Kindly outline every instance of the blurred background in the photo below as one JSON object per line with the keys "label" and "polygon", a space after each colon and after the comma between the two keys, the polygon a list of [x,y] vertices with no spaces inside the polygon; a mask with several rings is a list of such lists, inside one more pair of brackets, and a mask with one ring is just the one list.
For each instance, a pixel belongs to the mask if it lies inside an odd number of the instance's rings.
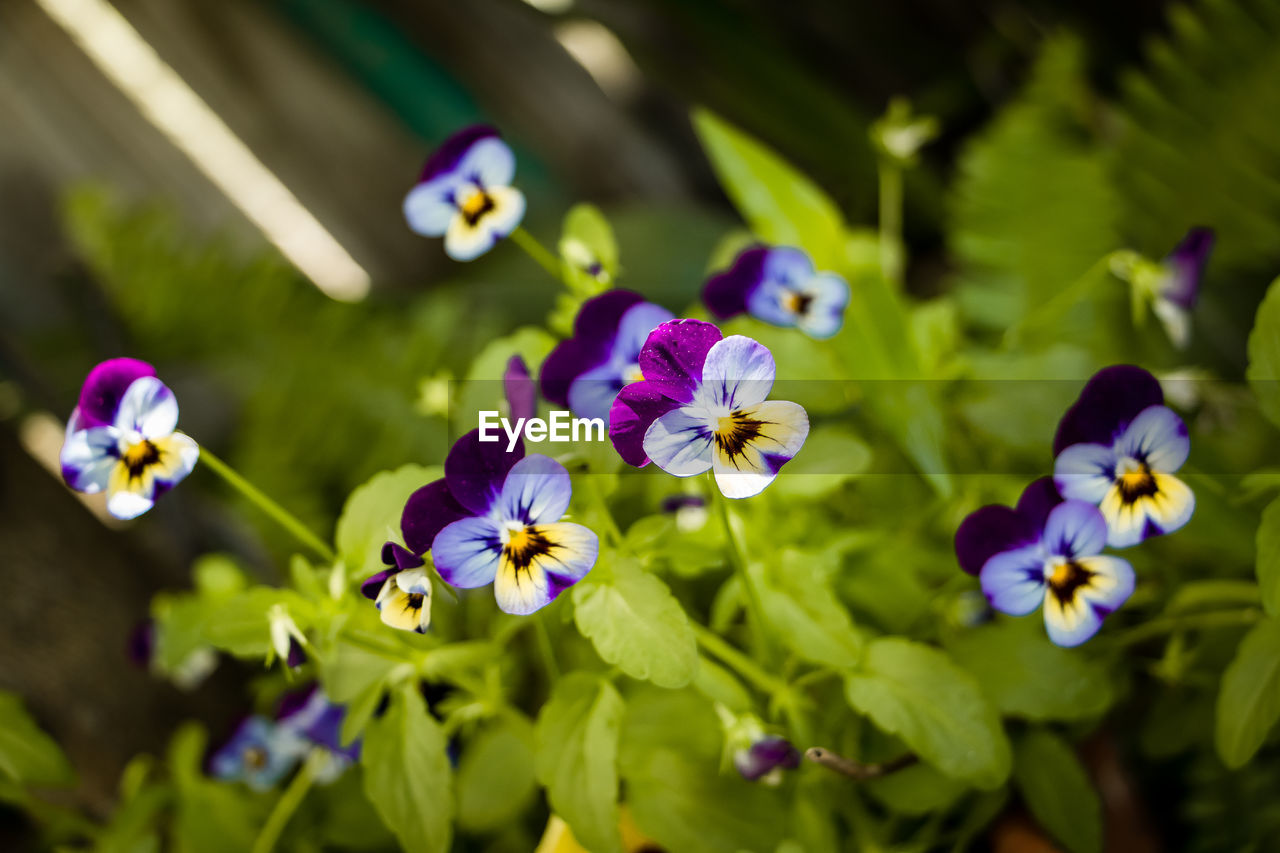
{"label": "blurred background", "polygon": [[[896,94],[940,119],[943,133],[908,179],[906,213],[910,290],[923,297],[954,289],[971,294],[965,319],[975,329],[1000,325],[989,295],[1011,281],[1062,285],[1105,251],[1127,244],[1158,259],[1191,223],[1217,225],[1220,235],[1196,358],[1226,378],[1241,376],[1248,322],[1280,253],[1280,23],[1274,2],[1211,0],[1190,11],[1154,0],[820,2],[757,0],[221,0],[2,0],[0,25],[0,687],[18,690],[83,772],[78,796],[93,810],[107,809],[122,762],[138,750],[160,750],[175,720],[192,715],[224,724],[237,712],[239,673],[229,666],[193,696],[155,682],[126,663],[124,643],[157,589],[186,586],[190,559],[209,550],[231,551],[272,579],[281,543],[209,475],[198,473],[138,525],[113,526],[49,474],[83,375],[100,359],[126,354],[152,361],[183,403],[181,425],[318,529],[328,531],[349,489],[384,467],[441,457],[445,427],[423,416],[428,379],[461,375],[485,341],[522,323],[542,323],[556,288],[510,245],[464,267],[406,229],[399,207],[429,151],[452,131],[475,120],[495,123],[516,149],[531,232],[553,246],[565,211],[577,199],[599,203],[617,228],[627,285],[676,310],[693,300],[714,245],[737,224],[689,125],[689,108],[704,105],[785,154],[838,200],[850,221],[874,226],[878,194],[868,127]],[[1044,211],[1081,226],[1029,235],[1025,255],[996,263],[973,228],[1001,217],[1034,225]],[[983,208],[983,158],[1004,157],[996,142],[1028,125],[1027,162],[1001,179],[1027,187],[1017,201]],[[1056,51],[1027,86],[1048,44]]]}

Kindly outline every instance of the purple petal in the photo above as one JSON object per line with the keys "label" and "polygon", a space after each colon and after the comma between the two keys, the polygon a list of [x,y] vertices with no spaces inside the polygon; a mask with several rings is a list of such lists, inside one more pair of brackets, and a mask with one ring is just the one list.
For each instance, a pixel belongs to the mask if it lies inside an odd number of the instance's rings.
{"label": "purple petal", "polygon": [[[401,519],[401,532],[408,550],[418,555],[425,554],[431,547],[432,542],[439,531],[450,523],[472,515],[451,493],[447,480],[441,479],[428,484],[415,491],[406,502]],[[415,566],[401,565],[401,569]]]}
{"label": "purple petal", "polygon": [[554,348],[541,365],[539,380],[542,394],[550,403],[563,408],[569,407],[568,395],[570,386],[576,378],[584,372],[598,366],[605,356],[598,356],[598,348],[594,343],[575,339],[570,339],[561,342]]}
{"label": "purple petal", "polygon": [[473,146],[482,139],[500,136],[495,128],[485,125],[472,125],[459,130],[449,137],[427,160],[419,178],[419,183],[423,183],[455,169]]}
{"label": "purple petal", "polygon": [[492,583],[497,573],[502,549],[501,532],[492,518],[471,517],[461,520],[447,526],[437,535],[433,544],[433,556],[435,567],[442,578],[451,585],[460,588],[474,588]]}
{"label": "purple petal", "polygon": [[142,361],[130,358],[118,358],[102,362],[90,371],[81,389],[78,405],[79,415],[79,426],[83,428],[113,425],[120,402],[128,388],[139,378],[157,375],[154,367]]}
{"label": "purple petal", "polygon": [[1210,228],[1196,227],[1189,230],[1182,240],[1165,259],[1165,264],[1170,273],[1162,293],[1166,299],[1186,309],[1193,308],[1197,300],[1201,279],[1215,240],[1214,232]]}
{"label": "purple petal", "polygon": [[1021,616],[1029,614],[1043,603],[1045,586],[1043,548],[1036,544],[997,553],[985,563],[980,574],[980,582],[983,593],[993,608],[1008,615]]}
{"label": "purple petal", "polygon": [[615,448],[624,461],[638,468],[648,464],[649,460],[643,446],[645,434],[656,419],[677,408],[680,404],[663,395],[646,380],[623,387],[614,401],[609,414],[609,436]]}
{"label": "purple petal", "polygon": [[577,377],[607,361],[611,354],[615,337],[624,314],[644,299],[638,294],[624,290],[612,290],[586,301],[581,308],[575,321],[574,337],[559,344],[548,356],[541,367],[540,380],[543,396],[549,401],[561,407],[569,407],[569,387]]}
{"label": "purple petal", "polygon": [[508,363],[503,377],[504,389],[512,420],[532,418],[536,413],[537,407],[537,388],[531,377],[523,358],[519,355],[513,355]]}
{"label": "purple petal", "polygon": [[307,660],[307,656],[304,650],[297,640],[291,636],[289,639],[289,645],[286,663],[289,668],[296,668],[304,664]]}
{"label": "purple petal", "polygon": [[1051,510],[1065,500],[1058,492],[1051,475],[1035,480],[1025,488],[1016,506],[1017,513],[1027,520],[1033,530],[1043,530]]}
{"label": "purple petal", "polygon": [[1041,538],[1048,553],[1072,559],[1099,554],[1108,541],[1108,525],[1100,510],[1093,504],[1071,499],[1055,507],[1049,515]]}
{"label": "purple petal", "polygon": [[535,524],[548,524],[559,521],[567,510],[571,499],[572,489],[569,473],[561,464],[550,457],[540,454],[533,454],[522,460],[511,469],[504,483],[499,504],[502,519],[507,522],[518,522],[526,525]]}
{"label": "purple petal", "polygon": [[[445,471],[448,490],[457,503],[475,515],[486,515],[499,495],[508,472],[524,455],[523,439],[518,439],[512,452],[506,452],[506,441],[480,442],[478,429],[467,433],[456,442],[445,460]],[[406,534],[406,545],[409,538]]]}
{"label": "purple petal", "polygon": [[1093,443],[1111,446],[1135,417],[1148,406],[1163,404],[1163,395],[1158,381],[1147,371],[1135,366],[1119,365],[1102,369],[1089,380],[1077,401],[1066,413],[1059,424],[1053,445],[1055,457],[1072,444]]}
{"label": "purple petal", "polygon": [[714,276],[707,281],[703,291],[703,301],[716,319],[725,319],[745,312],[749,296],[761,283],[770,249],[763,246],[755,246],[745,250],[738,255],[730,269]]}
{"label": "purple petal", "polygon": [[1039,540],[1040,529],[1032,526],[1026,518],[1014,510],[1000,505],[987,505],[971,513],[958,528],[955,537],[955,549],[961,568],[971,575],[978,575],[987,561],[996,554],[1033,544]]}
{"label": "purple petal", "polygon": [[744,779],[754,782],[777,768],[794,769],[800,766],[800,753],[790,742],[783,738],[775,736],[769,736],[756,741],[748,749],[738,751],[734,757],[735,766]]}
{"label": "purple petal", "polygon": [[421,556],[394,542],[389,541],[384,544],[381,555],[382,562],[394,572],[397,572],[420,567],[425,564]]}
{"label": "purple petal", "polygon": [[127,640],[126,653],[130,661],[136,666],[146,670],[150,665],[155,646],[155,635],[156,627],[153,619],[147,618],[136,625],[130,633]]}
{"label": "purple petal", "polygon": [[361,584],[360,590],[362,595],[370,600],[376,600],[385,582],[398,573],[401,569],[385,569],[365,579]]}
{"label": "purple petal", "polygon": [[720,330],[713,324],[697,320],[686,319],[669,321],[658,326],[649,336],[639,355],[639,363],[645,382],[654,390],[683,404],[691,403],[701,383],[704,363],[711,348],[723,338]]}
{"label": "purple petal", "polygon": [[642,296],[629,290],[614,289],[606,292],[586,301],[581,308],[575,321],[574,337],[583,340],[611,340],[619,327],[623,316],[634,306],[644,301]]}

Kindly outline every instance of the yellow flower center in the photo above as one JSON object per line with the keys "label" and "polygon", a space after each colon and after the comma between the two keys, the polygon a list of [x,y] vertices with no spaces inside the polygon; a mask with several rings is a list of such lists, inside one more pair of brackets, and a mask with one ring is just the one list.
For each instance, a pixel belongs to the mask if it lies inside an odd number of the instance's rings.
{"label": "yellow flower center", "polygon": [[474,226],[485,214],[495,207],[492,197],[482,189],[476,188],[463,200],[459,206],[460,213],[469,225]]}
{"label": "yellow flower center", "polygon": [[804,315],[808,309],[813,297],[809,294],[798,291],[789,290],[783,297],[782,302],[785,309],[790,312],[797,315]]}
{"label": "yellow flower center", "polygon": [[147,467],[158,462],[161,454],[155,444],[145,439],[127,447],[120,456],[121,460],[128,471],[130,478],[139,478]]}
{"label": "yellow flower center", "polygon": [[627,367],[623,373],[623,381],[628,384],[643,380],[644,378],[641,368],[638,364],[634,364]]}
{"label": "yellow flower center", "polygon": [[1132,458],[1127,457],[1121,461],[1116,470],[1116,482],[1122,498],[1125,503],[1132,503],[1143,497],[1154,495],[1159,490],[1155,477],[1147,464]]}

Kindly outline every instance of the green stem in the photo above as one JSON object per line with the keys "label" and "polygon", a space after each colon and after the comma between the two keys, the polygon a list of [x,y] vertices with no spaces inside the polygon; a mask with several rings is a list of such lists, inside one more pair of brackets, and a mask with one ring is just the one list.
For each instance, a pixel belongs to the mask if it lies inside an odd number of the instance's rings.
{"label": "green stem", "polygon": [[594,477],[599,476],[589,470],[585,475],[600,517],[604,525],[606,534],[611,538],[616,547],[621,547],[623,540],[623,534],[612,514],[603,491]]}
{"label": "green stem", "polygon": [[558,681],[560,673],[549,634],[541,614],[533,615],[538,646],[549,680],[553,684]]}
{"label": "green stem", "polygon": [[1154,619],[1112,637],[1108,646],[1114,648],[1123,648],[1165,634],[1191,630],[1238,627],[1247,627],[1257,622],[1263,615],[1260,610],[1252,608],[1234,610],[1202,612]]}
{"label": "green stem", "polygon": [[903,215],[903,172],[902,167],[885,157],[881,157],[879,163],[879,248],[882,273],[887,280],[901,287],[903,283],[904,270]]}
{"label": "green stem", "polygon": [[559,259],[547,249],[530,233],[523,226],[519,226],[509,235],[513,242],[517,245],[550,275],[558,281],[562,281],[562,273]]}
{"label": "green stem", "polygon": [[202,445],[200,449],[200,461],[245,497],[328,563],[336,562],[337,556],[333,550],[310,530],[299,520]]}
{"label": "green stem", "polygon": [[317,752],[313,751],[280,797],[256,839],[252,848],[252,853],[270,853],[286,825],[305,797],[314,780],[315,765],[319,759]]}
{"label": "green stem", "polygon": [[695,622],[691,623],[697,642],[707,651],[735,670],[762,691],[771,695],[781,695],[789,690],[788,685],[768,672],[753,660],[711,630]]}
{"label": "green stem", "polygon": [[1108,253],[1101,258],[1073,282],[1046,301],[1034,307],[1020,320],[1007,329],[1003,339],[1003,346],[1007,351],[1018,343],[1020,337],[1029,329],[1034,329],[1043,322],[1054,319],[1063,311],[1078,303],[1093,289],[1106,278],[1100,274],[1111,263],[1112,253]]}
{"label": "green stem", "polygon": [[733,528],[727,499],[712,484],[716,494],[715,500],[732,563],[742,585],[754,638],[762,658],[768,659],[770,650],[763,606],[758,591],[749,576],[747,560]]}

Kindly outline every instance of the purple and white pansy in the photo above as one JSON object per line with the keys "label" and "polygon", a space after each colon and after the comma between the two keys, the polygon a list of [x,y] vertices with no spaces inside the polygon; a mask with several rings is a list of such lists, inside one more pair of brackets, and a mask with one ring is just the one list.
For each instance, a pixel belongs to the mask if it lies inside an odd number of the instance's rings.
{"label": "purple and white pansy", "polygon": [[1191,229],[1163,261],[1152,301],[1153,311],[1164,326],[1174,346],[1184,348],[1190,341],[1190,315],[1197,301],[1202,277],[1215,240],[1214,232],[1209,228],[1197,227]]}
{"label": "purple and white pansy", "polygon": [[1189,457],[1190,441],[1186,425],[1164,402],[1160,383],[1148,372],[1138,367],[1121,365],[1104,368],[1088,381],[1080,396],[1060,422],[1054,442],[1056,487],[1065,498],[1085,501],[1099,507],[1108,527],[1107,545],[1118,548],[1134,545],[1148,538],[1177,530],[1189,521],[1195,509],[1195,496],[1184,482],[1174,475]]}
{"label": "purple and white pansy", "polygon": [[211,756],[208,763],[209,775],[223,781],[241,781],[256,792],[269,790],[294,768],[311,746],[295,728],[282,726],[265,716],[253,715],[244,719],[228,741]]}
{"label": "purple and white pansy", "polygon": [[315,779],[322,784],[335,780],[360,757],[362,743],[358,738],[348,745],[342,744],[341,731],[347,710],[345,706],[333,703],[319,686],[313,686],[304,690],[288,694],[282,699],[277,714],[277,725],[299,736],[326,759],[315,768]]}
{"label": "purple and white pansy", "polygon": [[774,735],[761,735],[748,745],[734,751],[733,762],[736,770],[747,781],[759,781],[765,784],[775,785],[781,783],[782,770],[793,770],[799,768],[802,756],[795,746],[785,738]]}
{"label": "purple and white pansy", "polygon": [[404,213],[411,230],[428,237],[444,236],[445,253],[455,260],[470,261],[485,253],[519,226],[525,212],[526,203],[522,192],[510,186],[515,173],[515,156],[493,127],[477,125],[465,128],[450,136],[427,161],[418,182],[404,200]]}
{"label": "purple and white pansy", "polygon": [[956,532],[955,549],[962,569],[979,577],[983,593],[995,610],[1014,616],[1026,615],[1043,605],[1043,616],[1049,638],[1057,645],[1069,647],[1083,643],[1098,631],[1104,618],[1124,604],[1134,589],[1134,573],[1128,561],[1101,553],[1107,543],[1109,526],[1095,505],[1080,500],[1063,500],[1049,478],[1041,478],[1027,487],[1015,508],[997,505],[986,506],[969,515]]}
{"label": "purple and white pansy", "polygon": [[685,478],[711,470],[721,492],[729,498],[744,498],[759,494],[802,447],[810,429],[806,411],[796,403],[767,400],[777,372],[770,350],[744,335],[725,338],[714,324],[696,320],[674,320],[662,324],[650,334],[637,359],[644,378],[621,389],[610,411],[610,438],[625,462],[638,467],[651,461],[668,473]]}
{"label": "purple and white pansy", "polygon": [[172,391],[157,378],[153,366],[135,359],[117,358],[98,364],[85,379],[78,403],[69,420],[60,456],[63,478],[71,488],[84,493],[106,492],[108,513],[120,519],[133,519],[150,509],[161,495],[191,473],[200,454],[197,442],[177,431],[178,405]]}
{"label": "purple and white pansy", "polygon": [[569,408],[580,417],[607,419],[613,402],[622,388],[643,378],[639,364],[639,354],[650,333],[658,326],[674,317],[670,312],[630,291],[612,290],[586,301],[577,315],[573,337],[561,342],[548,356],[541,367],[540,382],[543,396],[551,403]]}
{"label": "purple and white pansy", "polygon": [[850,290],[846,281],[835,273],[817,272],[810,257],[799,248],[755,246],[740,252],[731,268],[708,279],[703,292],[704,301],[713,315],[722,320],[744,313],[776,326],[797,328],[814,338],[823,339],[835,335],[842,326],[844,313],[850,299]]}

